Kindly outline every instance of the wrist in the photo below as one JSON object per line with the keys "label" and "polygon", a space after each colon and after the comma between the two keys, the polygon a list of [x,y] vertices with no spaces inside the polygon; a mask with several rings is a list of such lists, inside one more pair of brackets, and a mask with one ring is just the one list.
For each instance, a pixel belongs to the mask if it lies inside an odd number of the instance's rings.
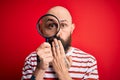
{"label": "wrist", "polygon": [[30,80],[43,80],[44,75],[46,70],[40,69],[41,68],[36,68],[36,69],[33,74],[31,78],[33,78]]}
{"label": "wrist", "polygon": [[43,71],[47,69],[48,69],[49,65],[49,63],[45,63],[42,61],[38,63],[36,68],[39,70],[43,70]]}
{"label": "wrist", "polygon": [[62,71],[64,72],[57,72],[57,75],[60,80],[72,80],[72,78],[70,76],[68,71],[66,70]]}

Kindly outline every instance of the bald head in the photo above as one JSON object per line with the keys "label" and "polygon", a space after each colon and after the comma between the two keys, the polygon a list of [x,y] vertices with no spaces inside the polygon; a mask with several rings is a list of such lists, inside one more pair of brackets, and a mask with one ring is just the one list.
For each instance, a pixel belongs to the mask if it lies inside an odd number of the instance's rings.
{"label": "bald head", "polygon": [[52,14],[56,16],[56,18],[57,16],[59,20],[66,20],[71,23],[72,23],[72,18],[69,11],[65,8],[61,6],[54,6],[56,7],[52,7],[47,13],[48,14]]}

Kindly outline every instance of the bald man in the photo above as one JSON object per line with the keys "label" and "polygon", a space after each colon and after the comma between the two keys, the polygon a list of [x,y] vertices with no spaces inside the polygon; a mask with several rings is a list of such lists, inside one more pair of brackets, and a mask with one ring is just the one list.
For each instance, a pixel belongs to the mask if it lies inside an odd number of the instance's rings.
{"label": "bald man", "polygon": [[[54,38],[52,43],[51,45],[47,42],[42,43],[39,47],[26,58],[24,67],[23,68],[23,72],[22,80],[98,80],[98,76],[97,65],[96,59],[91,55],[82,51],[79,49],[71,46],[71,34],[72,34],[75,27],[75,26],[72,22],[72,18],[68,10],[65,8],[61,6],[56,6],[52,8],[45,14],[50,14],[54,15],[59,19],[60,23],[60,31],[57,33],[57,37],[60,39]],[[39,58],[40,62],[37,61]],[[51,46],[52,44],[52,48]]]}

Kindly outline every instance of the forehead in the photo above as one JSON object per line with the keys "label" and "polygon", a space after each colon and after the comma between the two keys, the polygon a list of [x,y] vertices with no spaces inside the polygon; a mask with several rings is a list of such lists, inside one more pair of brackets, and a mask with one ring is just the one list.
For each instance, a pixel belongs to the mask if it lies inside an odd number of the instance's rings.
{"label": "forehead", "polygon": [[56,16],[60,21],[65,22],[66,21],[71,22],[72,20],[71,16],[68,10],[64,8],[58,7],[57,8],[53,8],[51,9],[46,13],[51,14],[52,14]]}
{"label": "forehead", "polygon": [[57,14],[52,14],[54,15],[58,18],[60,22],[71,22],[71,18],[66,14],[65,15]]}
{"label": "forehead", "polygon": [[58,21],[62,22],[69,22],[65,19],[61,20]]}
{"label": "forehead", "polygon": [[71,22],[67,20],[59,20],[61,24],[62,23],[71,24]]}

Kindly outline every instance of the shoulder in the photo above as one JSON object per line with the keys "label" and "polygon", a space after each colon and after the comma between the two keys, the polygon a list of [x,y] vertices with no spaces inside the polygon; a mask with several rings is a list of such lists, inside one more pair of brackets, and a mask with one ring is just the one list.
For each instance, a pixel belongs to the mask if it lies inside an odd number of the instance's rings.
{"label": "shoulder", "polygon": [[37,55],[36,51],[31,52],[26,58],[25,61],[29,62],[33,62],[37,60]]}
{"label": "shoulder", "polygon": [[77,48],[73,47],[72,57],[73,56],[75,56],[79,58],[83,58],[93,62],[96,61],[96,58],[92,55],[89,53],[83,51]]}
{"label": "shoulder", "polygon": [[31,78],[32,74],[36,67],[37,63],[37,56],[36,58],[37,55],[35,51],[33,52],[32,52],[26,57],[23,69],[22,73],[23,75],[23,79],[25,79],[26,80]]}

